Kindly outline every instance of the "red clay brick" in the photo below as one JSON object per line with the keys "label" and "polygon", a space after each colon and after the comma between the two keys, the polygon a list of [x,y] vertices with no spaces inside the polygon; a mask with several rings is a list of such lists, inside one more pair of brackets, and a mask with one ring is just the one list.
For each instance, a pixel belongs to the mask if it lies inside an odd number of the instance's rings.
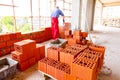
{"label": "red clay brick", "polygon": [[18,68],[22,71],[23,71],[29,68],[30,67],[29,62],[28,60],[27,60],[23,62],[19,62],[18,64]]}
{"label": "red clay brick", "polygon": [[[74,72],[75,72],[76,76],[77,77],[81,80],[83,79],[84,80],[96,80],[97,76],[96,74],[97,68],[97,67],[96,63],[92,62],[88,61],[90,60],[80,59],[75,59],[74,63],[73,61],[73,67],[75,63],[76,66],[71,70]],[[76,68],[75,69],[75,67],[76,67]],[[73,74],[73,73],[72,72],[72,74]]]}
{"label": "red clay brick", "polygon": [[81,36],[81,30],[76,30],[73,32],[73,36]]}
{"label": "red clay brick", "polygon": [[87,40],[85,39],[83,39],[81,43],[84,45],[87,44]]}
{"label": "red clay brick", "polygon": [[66,80],[76,80],[76,76],[74,76],[70,74],[66,74]]}
{"label": "red clay brick", "polygon": [[42,71],[43,72],[47,73],[47,63],[49,63],[50,59],[48,58],[45,58],[41,59],[38,63],[38,70]]}
{"label": "red clay brick", "polygon": [[35,55],[35,60],[38,61],[40,60],[40,52],[39,48],[36,48],[34,55]]}
{"label": "red clay brick", "polygon": [[56,79],[59,80],[66,80],[66,73],[64,71],[57,69],[56,70]]}
{"label": "red clay brick", "polygon": [[36,44],[35,41],[27,39],[28,40],[19,41],[21,42],[14,43],[14,46],[15,50],[24,54],[28,54],[28,56],[29,58],[34,57],[33,51],[34,52],[36,48]]}
{"label": "red clay brick", "polygon": [[24,33],[23,35],[22,33],[22,38],[23,40],[27,39],[31,39],[30,34],[31,33]]}
{"label": "red clay brick", "polygon": [[14,51],[14,46],[11,46],[10,49],[12,51]]}
{"label": "red clay brick", "polygon": [[65,50],[61,50],[63,51],[60,51],[60,62],[63,62],[64,64],[65,60],[65,53],[66,55]]}
{"label": "red clay brick", "polygon": [[[61,80],[67,80],[66,77],[67,79],[67,74],[70,74],[70,66],[64,63],[62,63],[57,67],[56,72],[56,79]],[[62,75],[59,75],[60,74]]]}
{"label": "red clay brick", "polygon": [[9,54],[11,52],[10,47],[3,48],[5,49],[5,54]]}
{"label": "red clay brick", "polygon": [[57,47],[50,47],[48,48],[47,49],[47,57],[51,58],[55,60],[59,60],[60,59],[59,54],[60,56],[59,51]]}
{"label": "red clay brick", "polygon": [[16,38],[19,39],[22,37],[21,32],[15,32],[16,34]]}
{"label": "red clay brick", "polygon": [[51,65],[47,65],[47,74],[51,75],[51,76],[55,77],[55,67]]}
{"label": "red clay brick", "polygon": [[83,32],[81,33],[83,38],[86,38],[88,36],[88,32]]}
{"label": "red clay brick", "polygon": [[35,64],[35,57],[31,58],[27,61],[29,61],[29,65],[31,66]]}
{"label": "red clay brick", "polygon": [[36,48],[39,48],[40,54],[40,59],[46,58],[45,57],[45,45],[40,44],[36,44]]}
{"label": "red clay brick", "polygon": [[88,52],[86,53],[91,54],[97,56],[98,56],[98,72],[97,70],[98,74],[101,69],[103,64],[103,62],[104,57],[101,52],[97,52],[92,50],[87,49],[83,52]]}
{"label": "red clay brick", "polygon": [[0,34],[0,42],[2,42],[10,40],[9,34]]}
{"label": "red clay brick", "polygon": [[66,22],[65,21],[64,26],[67,30],[68,28],[69,30],[69,28],[71,24],[72,23]]}
{"label": "red clay brick", "polygon": [[102,52],[103,56],[105,52],[105,47],[103,46],[94,45],[90,45],[89,47],[90,49],[95,51]]}
{"label": "red clay brick", "polygon": [[72,31],[70,30],[65,30],[65,36],[68,36],[72,34]]}
{"label": "red clay brick", "polygon": [[13,40],[9,40],[8,42],[7,40],[7,47],[13,46],[14,41]]}
{"label": "red clay brick", "polygon": [[79,45],[81,43],[82,37],[83,36],[73,36],[73,39],[76,39],[76,41]]}
{"label": "red clay brick", "polygon": [[0,51],[0,58],[3,54],[3,52],[1,48]]}
{"label": "red clay brick", "polygon": [[72,38],[68,38],[67,41],[68,39],[68,43],[69,45],[73,45],[77,44],[77,40]]}
{"label": "red clay brick", "polygon": [[47,65],[47,73],[52,76],[55,77],[56,77],[56,69],[61,63],[58,61],[51,59],[49,64],[48,62]]}
{"label": "red clay brick", "polygon": [[11,52],[12,58],[13,59],[19,62],[23,62],[27,60],[28,60],[28,56],[27,55],[16,51],[13,51]]}
{"label": "red clay brick", "polygon": [[5,48],[6,46],[6,42],[0,42],[0,48]]}

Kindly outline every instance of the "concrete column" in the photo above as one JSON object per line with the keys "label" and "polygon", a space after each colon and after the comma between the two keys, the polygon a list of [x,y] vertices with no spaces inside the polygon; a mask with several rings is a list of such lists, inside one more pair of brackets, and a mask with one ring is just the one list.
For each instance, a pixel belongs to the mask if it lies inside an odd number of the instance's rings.
{"label": "concrete column", "polygon": [[81,8],[82,10],[81,4],[82,0],[72,0],[72,12],[71,25],[71,29],[74,30],[80,30],[81,28]]}
{"label": "concrete column", "polygon": [[[83,18],[85,18],[83,22],[86,24],[82,26],[85,27],[82,29],[88,32],[93,30],[94,17],[95,5],[96,0],[87,0],[86,3],[86,7],[85,11],[86,9],[85,13],[85,17]],[[86,0],[82,0],[84,1]],[[83,6],[84,6],[84,5],[83,4]]]}
{"label": "concrete column", "polygon": [[94,15],[95,1],[97,0],[72,0],[72,11],[71,26],[72,31],[73,30],[77,30],[81,29],[83,31],[88,31],[86,32],[93,30],[93,27]]}
{"label": "concrete column", "polygon": [[104,24],[103,23],[102,21],[103,9],[104,8],[101,2],[101,8],[100,13],[101,11],[100,16],[100,25]]}
{"label": "concrete column", "polygon": [[86,9],[87,4],[87,0],[82,0],[82,10],[81,15],[82,15],[81,19],[82,17],[81,22],[81,30],[83,31],[87,31],[86,24],[86,20],[87,16],[86,18],[86,13],[87,9],[86,11],[87,7]]}
{"label": "concrete column", "polygon": [[[102,20],[103,8],[103,4],[99,1],[101,0],[97,0],[96,2],[94,15],[94,28],[99,27],[102,25]],[[96,22],[97,22],[97,23],[96,24]]]}

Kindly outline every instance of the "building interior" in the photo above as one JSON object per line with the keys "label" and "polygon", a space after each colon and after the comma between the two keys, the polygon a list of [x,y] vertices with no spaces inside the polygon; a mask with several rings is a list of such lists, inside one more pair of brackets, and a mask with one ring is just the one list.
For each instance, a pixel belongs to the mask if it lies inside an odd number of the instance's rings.
{"label": "building interior", "polygon": [[[120,14],[119,16],[120,8],[120,0],[0,0],[0,80],[120,80],[120,67],[119,69],[120,63],[119,65],[120,59],[119,47],[120,41],[119,43],[120,37]],[[51,61],[45,57],[51,57],[56,59],[56,56],[52,54],[47,54],[50,52],[50,48],[47,46],[52,46],[49,44],[55,41],[52,37],[51,18],[51,14],[54,9],[58,5],[61,11],[62,10],[64,14],[64,18],[65,22],[63,22],[63,17],[59,16],[58,21],[59,19],[59,35],[58,39],[63,39],[68,42],[64,44],[68,47],[74,44],[75,45],[81,45],[83,46],[79,49],[86,47],[84,46],[88,46],[84,49],[85,50],[80,52],[80,54],[84,53],[84,51],[88,48],[91,50],[93,49],[89,47],[94,45],[100,47],[104,47],[104,52],[95,50],[92,51],[101,52],[103,56],[101,60],[101,58],[97,56],[96,62],[94,61],[88,60],[88,62],[95,63],[95,68],[93,69],[84,68],[79,65],[75,64],[75,60],[71,63],[70,60],[66,58],[68,57],[62,56],[61,58],[62,50],[60,51],[57,47],[58,51],[58,62],[62,64],[62,59],[64,58],[68,64],[72,65],[72,68],[70,65],[70,71],[69,75],[63,71],[67,70],[67,68],[65,68],[65,70],[59,72],[58,65],[57,66],[57,68],[54,63],[50,62]],[[10,58],[9,63],[13,64],[14,63],[10,60],[16,60],[14,61],[18,64],[12,67],[17,68],[15,69],[11,68],[11,71],[4,71],[6,67],[6,63],[4,70],[3,67],[4,67],[2,59],[6,59],[4,58]],[[82,40],[88,41],[84,44],[85,43],[77,43],[77,38],[75,42],[75,36],[74,38],[76,30],[77,31],[82,35]],[[77,54],[77,57],[73,59],[76,60],[78,59],[81,60],[85,63],[86,60],[78,57],[79,54]],[[27,41],[33,43],[28,46],[22,47],[21,49],[21,45],[28,44]],[[36,60],[36,59],[38,51],[40,54],[40,59]],[[26,51],[24,56],[15,57],[17,56],[15,55],[20,55],[25,51]],[[87,36],[83,37],[82,33],[86,33]],[[49,61],[44,64],[43,65],[45,59]],[[29,62],[29,66],[27,68],[26,66]],[[34,45],[35,43],[35,49],[33,49]],[[41,71],[44,69],[45,67],[45,71]],[[36,56],[36,57],[31,57],[32,56]],[[17,50],[19,51],[21,52],[17,52]],[[92,56],[95,57],[96,59],[96,56]],[[26,60],[22,60],[25,59],[26,57]],[[49,68],[48,66],[50,66],[50,69]],[[53,53],[55,53],[54,50]],[[93,70],[96,69],[96,73],[95,70]],[[55,44],[57,43],[52,43]],[[66,49],[68,48],[63,48]],[[63,69],[62,67],[61,70]],[[55,74],[54,72],[55,69]],[[57,64],[57,60],[56,63]]]}

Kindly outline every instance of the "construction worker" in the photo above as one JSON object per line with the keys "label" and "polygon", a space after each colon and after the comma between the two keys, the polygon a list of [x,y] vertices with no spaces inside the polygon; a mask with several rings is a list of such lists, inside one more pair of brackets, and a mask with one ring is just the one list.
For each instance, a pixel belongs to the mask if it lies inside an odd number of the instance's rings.
{"label": "construction worker", "polygon": [[58,5],[55,10],[54,9],[51,15],[51,23],[52,31],[52,35],[53,39],[55,39],[59,37],[59,23],[58,19],[60,15],[63,16],[63,24],[65,22],[64,18],[64,14],[63,13],[59,8]]}

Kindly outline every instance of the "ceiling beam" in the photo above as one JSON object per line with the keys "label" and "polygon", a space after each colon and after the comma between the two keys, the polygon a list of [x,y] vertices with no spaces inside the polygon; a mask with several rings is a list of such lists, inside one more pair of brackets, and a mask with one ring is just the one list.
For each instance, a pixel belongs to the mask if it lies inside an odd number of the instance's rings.
{"label": "ceiling beam", "polygon": [[104,3],[103,4],[104,7],[113,6],[120,6],[120,1],[118,2],[116,2]]}
{"label": "ceiling beam", "polygon": [[103,5],[102,1],[101,0],[97,0],[102,4]]}
{"label": "ceiling beam", "polygon": [[7,6],[16,7],[18,6],[13,5],[1,4],[0,5],[1,6]]}

